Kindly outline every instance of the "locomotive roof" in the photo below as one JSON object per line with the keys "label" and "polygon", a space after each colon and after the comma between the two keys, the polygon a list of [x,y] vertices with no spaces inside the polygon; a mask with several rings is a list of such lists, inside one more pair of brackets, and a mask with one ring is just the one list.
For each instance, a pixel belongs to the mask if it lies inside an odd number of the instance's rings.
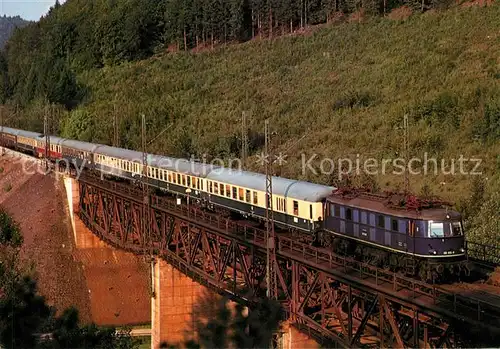
{"label": "locomotive roof", "polygon": [[460,219],[461,215],[458,212],[444,208],[426,208],[419,211],[401,208],[402,209],[395,208],[387,205],[382,201],[366,198],[361,196],[355,197],[344,197],[336,195],[329,195],[327,201],[360,209],[372,211],[397,217],[414,219],[419,220],[432,220],[439,221],[448,220],[447,215],[452,219]]}
{"label": "locomotive roof", "polygon": [[[331,187],[312,183],[273,176],[272,182],[273,186],[273,194],[304,201],[313,202],[317,202],[321,201],[335,189]],[[226,168],[216,168],[206,178],[216,181],[266,192],[266,176],[262,174]]]}

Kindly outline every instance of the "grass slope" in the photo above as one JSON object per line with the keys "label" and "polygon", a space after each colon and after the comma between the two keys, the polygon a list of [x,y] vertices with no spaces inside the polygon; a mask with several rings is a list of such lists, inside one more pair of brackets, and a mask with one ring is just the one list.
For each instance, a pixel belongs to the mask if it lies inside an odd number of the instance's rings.
{"label": "grass slope", "polygon": [[[273,130],[277,131],[278,152],[288,150],[288,163],[282,167],[281,175],[323,183],[332,182],[332,176],[303,174],[301,170],[301,152],[309,158],[314,153],[332,158],[351,156],[394,158],[402,149],[402,123],[404,112],[410,115],[411,156],[423,157],[424,151],[437,158],[479,157],[483,159],[482,169],[491,184],[490,188],[499,188],[500,115],[500,8],[499,3],[487,8],[454,9],[443,13],[430,13],[414,16],[405,21],[374,19],[366,23],[345,23],[318,29],[306,35],[282,37],[273,41],[256,41],[196,54],[188,53],[167,54],[142,61],[85,73],[79,77],[92,93],[86,103],[66,116],[61,125],[62,135],[87,140],[111,143],[113,138],[113,113],[116,105],[120,126],[121,146],[140,148],[140,113],[146,113],[150,139],[167,125],[170,129],[150,146],[150,151],[175,156],[185,156],[190,153],[225,157],[238,156],[242,110],[250,110],[251,150],[253,157],[262,150],[263,121],[270,117]],[[433,193],[456,200],[465,195],[471,176],[411,176],[412,191],[418,192],[427,185]],[[386,175],[376,177],[379,187],[402,187],[402,176]],[[263,171],[254,161],[250,161],[250,169]]]}

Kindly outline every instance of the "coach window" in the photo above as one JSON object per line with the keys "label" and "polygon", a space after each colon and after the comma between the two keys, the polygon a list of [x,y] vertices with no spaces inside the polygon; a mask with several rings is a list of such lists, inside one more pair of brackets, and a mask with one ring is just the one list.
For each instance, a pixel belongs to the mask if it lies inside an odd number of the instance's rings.
{"label": "coach window", "polygon": [[246,190],[246,202],[251,203],[251,194],[250,190]]}
{"label": "coach window", "polygon": [[168,177],[168,182],[172,182],[172,173],[170,172],[169,171],[167,175]]}
{"label": "coach window", "polygon": [[398,220],[396,219],[392,219],[391,222],[392,230],[395,231],[399,231],[398,226]]}
{"label": "coach window", "polygon": [[352,220],[352,209],[348,208],[346,210],[346,220]]}
{"label": "coach window", "polygon": [[385,219],[383,215],[378,215],[377,218],[377,226],[381,228],[385,228]]}
{"label": "coach window", "polygon": [[209,192],[212,193],[212,183],[213,182],[209,181],[208,180]]}
{"label": "coach window", "polygon": [[232,189],[232,195],[233,199],[237,199],[237,188],[233,186]]}
{"label": "coach window", "polygon": [[258,196],[257,192],[254,191],[253,194],[253,204],[256,205],[258,204]]}
{"label": "coach window", "polygon": [[300,215],[299,214],[299,208],[298,201],[295,201],[294,199],[293,204],[293,214],[296,216]]}
{"label": "coach window", "polygon": [[239,188],[239,199],[240,201],[244,201],[244,190],[243,188]]}
{"label": "coach window", "polygon": [[220,195],[223,196],[225,195],[224,191],[224,187],[225,188],[223,184],[219,184]]}
{"label": "coach window", "polygon": [[187,186],[190,187],[191,185],[191,177],[190,176],[186,176],[187,178]]}
{"label": "coach window", "polygon": [[177,174],[177,182],[180,186],[182,184],[181,177],[181,175],[179,174]]}
{"label": "coach window", "polygon": [[231,196],[231,187],[230,185],[226,185],[226,195],[229,199]]}

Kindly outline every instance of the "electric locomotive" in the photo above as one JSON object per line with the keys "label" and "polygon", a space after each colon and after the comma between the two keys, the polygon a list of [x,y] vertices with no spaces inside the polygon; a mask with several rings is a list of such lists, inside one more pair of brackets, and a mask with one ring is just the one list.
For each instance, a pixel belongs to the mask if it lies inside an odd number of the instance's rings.
{"label": "electric locomotive", "polygon": [[352,190],[337,190],[325,200],[325,214],[324,231],[335,237],[342,238],[334,246],[340,252],[361,258],[370,264],[419,276],[426,281],[447,278],[449,274],[468,274],[468,270],[465,251],[465,239],[461,217],[459,213],[450,209],[447,203],[434,200],[423,200],[415,197],[388,193],[376,195],[372,193]]}

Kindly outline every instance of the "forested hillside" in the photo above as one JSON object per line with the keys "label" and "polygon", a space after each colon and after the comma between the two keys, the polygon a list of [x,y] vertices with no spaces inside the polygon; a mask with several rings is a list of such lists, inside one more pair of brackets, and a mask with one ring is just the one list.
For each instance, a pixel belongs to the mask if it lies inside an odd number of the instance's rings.
{"label": "forested hillside", "polygon": [[357,13],[358,17],[384,14],[397,7],[404,5],[418,11],[447,7],[453,0],[248,0],[68,0],[62,6],[57,2],[46,17],[15,34],[7,47],[5,54],[8,64],[2,70],[8,70],[8,84],[0,93],[0,99],[10,99],[25,106],[38,97],[71,108],[83,100],[86,91],[76,84],[75,75],[86,70],[149,57],[155,53],[217,46],[223,44],[247,41],[257,37],[271,37],[303,30],[309,26],[338,20],[342,16]]}
{"label": "forested hillside", "polygon": [[[402,10],[398,1],[308,0],[272,1],[242,0],[223,1],[215,0],[121,0],[69,0],[62,6],[56,6],[46,18],[16,33],[4,51],[2,68],[4,76],[2,99],[15,113],[8,122],[14,126],[41,131],[47,103],[53,103],[52,130],[66,137],[111,144],[114,138],[113,120],[117,115],[119,146],[140,149],[140,114],[147,115],[149,140],[168,126],[168,131],[149,145],[148,151],[176,156],[201,156],[229,158],[239,156],[241,144],[241,115],[248,110],[250,156],[249,169],[263,171],[254,161],[262,149],[263,122],[267,117],[276,132],[276,151],[288,153],[287,163],[278,169],[281,175],[321,183],[337,184],[336,173],[316,175],[310,171],[303,172],[302,153],[307,159],[317,153],[315,165],[325,156],[336,160],[340,157],[390,159],[401,155],[403,114],[410,116],[410,156],[444,159],[446,167],[461,157],[481,159],[481,176],[437,173],[410,176],[411,190],[424,195],[436,194],[455,201],[481,236],[494,242],[500,234],[499,210],[500,166],[500,5],[479,7],[466,3],[445,11],[428,9],[446,7],[446,2],[408,2]],[[380,174],[355,176],[354,182],[382,189],[402,188],[402,176]],[[479,228],[495,232],[499,235],[480,233]]]}
{"label": "forested hillside", "polygon": [[5,15],[0,17],[0,49],[3,48],[8,39],[9,39],[16,28],[21,28],[29,24],[29,22],[24,20],[20,16],[10,17]]}

